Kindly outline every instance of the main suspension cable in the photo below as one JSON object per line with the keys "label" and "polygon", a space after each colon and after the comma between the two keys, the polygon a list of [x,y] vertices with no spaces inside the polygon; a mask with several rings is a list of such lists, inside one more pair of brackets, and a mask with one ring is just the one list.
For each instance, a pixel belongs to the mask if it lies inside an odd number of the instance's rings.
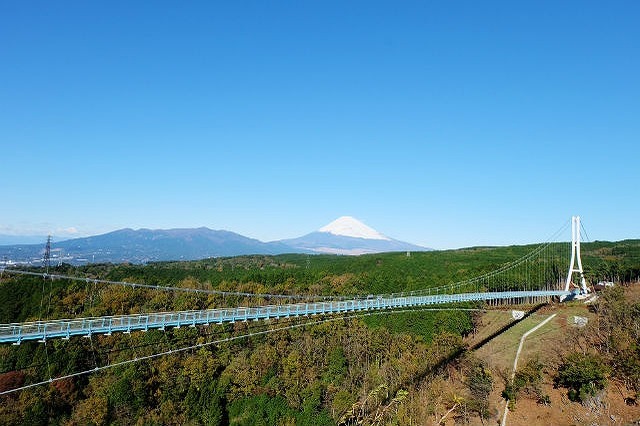
{"label": "main suspension cable", "polygon": [[319,299],[325,300],[338,298],[343,296],[295,295],[245,292],[201,289],[185,287],[166,286],[119,281],[71,276],[59,274],[40,273],[36,272],[5,268],[4,272],[13,274],[35,276],[52,279],[61,279],[98,284],[117,285],[133,288],[141,288],[165,291],[178,291],[193,293],[228,296],[252,297],[269,299],[273,298],[284,299],[316,300]]}

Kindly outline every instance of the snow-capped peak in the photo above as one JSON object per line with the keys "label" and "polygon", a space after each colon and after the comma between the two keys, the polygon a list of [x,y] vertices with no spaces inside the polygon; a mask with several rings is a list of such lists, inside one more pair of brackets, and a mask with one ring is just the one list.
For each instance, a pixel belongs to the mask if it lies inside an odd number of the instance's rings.
{"label": "snow-capped peak", "polygon": [[342,216],[325,226],[319,229],[318,232],[326,232],[335,235],[359,238],[379,240],[391,240],[385,236],[354,218],[349,216]]}

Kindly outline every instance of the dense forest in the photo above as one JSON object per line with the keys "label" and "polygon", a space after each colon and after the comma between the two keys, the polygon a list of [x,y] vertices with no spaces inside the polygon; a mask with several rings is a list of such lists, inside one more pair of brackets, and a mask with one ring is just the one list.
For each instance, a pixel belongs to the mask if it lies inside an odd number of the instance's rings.
{"label": "dense forest", "polygon": [[[447,418],[484,419],[493,414],[487,395],[498,386],[513,404],[536,385],[542,366],[528,363],[512,383],[501,383],[465,344],[465,337],[479,325],[476,310],[416,310],[410,311],[355,314],[341,317],[295,318],[189,328],[84,337],[0,346],[0,392],[62,376],[70,377],[0,396],[0,424],[250,424],[281,425],[430,424]],[[453,283],[492,271],[532,251],[533,245],[412,253],[393,253],[357,256],[305,255],[252,256],[132,265],[91,264],[80,268],[62,264],[51,268],[56,274],[85,277],[86,281],[55,280],[4,273],[0,279],[0,324],[46,319],[283,303],[279,300],[224,294],[199,294],[96,283],[95,278],[165,286],[267,294],[315,295],[368,295],[417,290]],[[627,296],[620,285],[597,302],[593,309],[599,320],[566,345],[571,361],[558,366],[557,386],[564,387],[575,401],[585,400],[605,386],[609,377],[637,393],[640,389],[639,301]],[[640,240],[584,243],[582,255],[588,282],[632,283],[640,278]],[[593,373],[593,377],[578,377],[584,370]],[[450,382],[452,368],[460,380]],[[485,306],[477,304],[463,307],[481,309]],[[92,374],[70,375],[95,369]],[[574,365],[588,366],[575,372]]]}

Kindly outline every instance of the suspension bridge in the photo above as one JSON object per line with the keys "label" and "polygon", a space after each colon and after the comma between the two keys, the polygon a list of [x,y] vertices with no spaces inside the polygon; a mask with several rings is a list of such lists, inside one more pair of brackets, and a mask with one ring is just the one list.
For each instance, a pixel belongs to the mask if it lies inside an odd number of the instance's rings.
{"label": "suspension bridge", "polygon": [[[287,303],[248,307],[230,307],[201,310],[178,311],[110,316],[47,320],[6,324],[0,324],[0,343],[9,343],[17,345],[24,341],[39,341],[45,343],[50,339],[69,339],[74,336],[90,336],[97,334],[128,333],[153,329],[179,328],[185,326],[194,327],[213,324],[234,323],[238,321],[265,321],[273,319],[341,315],[367,311],[385,311],[464,302],[510,303],[538,303],[555,297],[561,301],[578,297],[585,297],[589,291],[584,278],[580,253],[580,217],[573,217],[571,223],[572,240],[570,253],[558,253],[558,244],[553,243],[554,236],[523,257],[496,270],[462,282],[408,292],[357,297],[351,296],[311,296],[217,291],[102,280],[10,269],[4,269],[3,273],[41,276],[45,279],[64,279],[160,290],[231,295],[269,299],[291,300]],[[561,264],[569,257],[568,275],[564,281],[560,276]],[[574,285],[572,275],[578,273],[579,285]]]}

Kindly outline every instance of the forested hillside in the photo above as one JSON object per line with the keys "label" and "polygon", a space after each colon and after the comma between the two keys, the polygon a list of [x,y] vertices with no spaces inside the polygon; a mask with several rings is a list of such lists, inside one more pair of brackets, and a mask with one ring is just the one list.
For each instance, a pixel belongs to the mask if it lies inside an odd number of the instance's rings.
{"label": "forested hillside", "polygon": [[[476,315],[470,311],[389,312],[330,319],[317,317],[175,329],[49,341],[45,344],[27,341],[18,346],[0,346],[0,391],[96,368],[94,373],[75,376],[1,396],[0,423],[7,424],[308,424],[413,424],[424,415],[437,420],[454,407],[465,407],[466,417],[481,419],[491,414],[486,397],[492,389],[502,386],[488,371],[484,363],[465,350],[464,337],[477,327]],[[181,287],[260,293],[310,295],[368,295],[422,289],[457,282],[495,269],[531,251],[535,245],[494,248],[484,247],[450,251],[382,254],[353,257],[312,255],[249,256],[139,265],[98,264],[75,268],[65,264],[51,269],[59,274],[87,277],[86,281],[51,280],[3,273],[0,283],[0,323],[46,319],[279,303],[275,299],[162,291],[96,283],[93,278]],[[589,280],[633,281],[640,277],[640,240],[613,243],[599,242],[583,245],[583,259]],[[443,389],[452,367],[461,373],[465,404],[457,403]],[[228,342],[211,343],[247,334],[255,335]],[[147,355],[167,353],[144,361]],[[630,344],[628,354],[638,349]]]}

